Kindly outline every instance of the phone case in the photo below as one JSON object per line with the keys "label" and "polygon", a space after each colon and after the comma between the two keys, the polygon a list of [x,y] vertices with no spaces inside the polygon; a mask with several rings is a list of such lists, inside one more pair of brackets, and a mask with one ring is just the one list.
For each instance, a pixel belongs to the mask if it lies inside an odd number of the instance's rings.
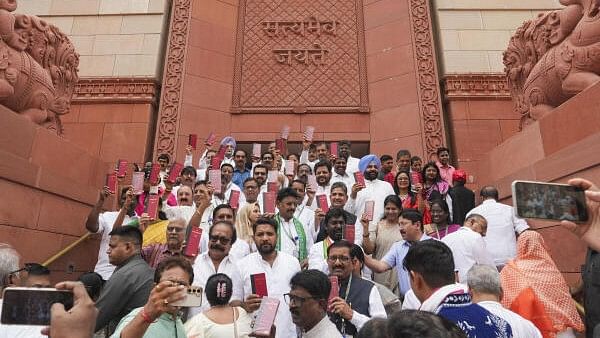
{"label": "phone case", "polygon": [[267,182],[267,192],[271,192],[276,193],[278,192],[278,182]]}
{"label": "phone case", "polygon": [[314,175],[308,175],[308,177],[307,182],[309,187],[314,191],[316,191],[317,190],[318,184],[316,180],[316,176]]}
{"label": "phone case", "polygon": [[156,220],[158,217],[158,212],[159,196],[157,195],[149,195],[148,199],[148,203],[147,212],[150,218]]}
{"label": "phone case", "polygon": [[188,307],[198,307],[202,305],[202,300],[203,288],[198,286],[190,286],[187,290],[185,298],[181,300],[172,303],[173,306]]}
{"label": "phone case", "polygon": [[261,158],[261,144],[257,143],[254,143],[253,145],[252,156],[254,157]]}
{"label": "phone case", "polygon": [[127,174],[128,162],[129,161],[120,159],[119,161],[118,159],[117,170],[117,177],[122,178],[126,176]]}
{"label": "phone case", "polygon": [[160,166],[158,163],[152,163],[152,165],[149,177],[149,183],[154,186],[154,185],[158,185],[159,182]]}
{"label": "phone case", "polygon": [[116,193],[117,189],[117,175],[116,173],[106,174],[106,185],[113,194]]}
{"label": "phone case", "polygon": [[316,195],[317,205],[317,207],[321,209],[324,213],[327,213],[329,211],[329,207],[327,195],[325,194],[318,194],[320,195]]}
{"label": "phone case", "polygon": [[267,297],[268,295],[268,291],[266,281],[266,277],[265,273],[259,273],[257,274],[253,274],[250,276],[251,280],[252,293],[258,296],[263,297]]}
{"label": "phone case", "polygon": [[210,146],[213,145],[216,140],[216,135],[212,132],[211,131],[205,141],[205,145],[206,144]]}
{"label": "phone case", "polygon": [[188,145],[190,145],[195,151],[197,147],[197,135],[195,134],[189,134],[188,141]]}
{"label": "phone case", "polygon": [[329,278],[331,285],[330,293],[328,299],[328,303],[331,302],[332,299],[336,297],[339,297],[339,286],[338,277],[333,275],[331,276],[329,276]]}
{"label": "phone case", "polygon": [[138,195],[143,193],[144,177],[144,172],[134,172],[132,175],[132,182],[133,190],[134,194]]}
{"label": "phone case", "polygon": [[281,139],[288,140],[290,131],[290,127],[286,125],[287,126],[283,126],[281,133]]}
{"label": "phone case", "polygon": [[335,156],[337,157],[338,155],[338,142],[331,142],[330,145],[330,153]]}
{"label": "phone case", "polygon": [[305,133],[305,136],[308,141],[312,141],[313,139],[315,128],[312,126],[307,126],[304,135]]}
{"label": "phone case", "polygon": [[363,186],[365,186],[365,179],[363,173],[359,171],[358,171],[354,173],[355,182]]}
{"label": "phone case", "polygon": [[184,252],[184,255],[190,257],[195,257],[198,255],[201,237],[202,235],[202,228],[194,226],[195,227],[191,227],[190,231],[186,240],[186,244]]}
{"label": "phone case", "polygon": [[183,168],[183,165],[177,162],[176,162],[171,166],[168,177],[167,181],[171,183],[175,183],[177,179],[180,175]]}
{"label": "phone case", "polygon": [[264,192],[263,195],[263,212],[266,213],[275,213],[276,199],[276,193],[274,192]]}
{"label": "phone case", "polygon": [[236,190],[231,190],[231,193],[229,199],[229,205],[234,209],[238,209],[239,205],[240,191]]}
{"label": "phone case", "polygon": [[366,201],[365,204],[364,214],[369,221],[373,221],[374,205],[375,202],[373,201]]}
{"label": "phone case", "polygon": [[209,181],[211,184],[213,188],[215,193],[221,193],[222,191],[221,174],[221,170],[219,169],[212,169],[210,170],[209,171]]}
{"label": "phone case", "polygon": [[355,242],[355,225],[353,224],[346,224],[344,228],[344,239],[352,244],[353,243]]}
{"label": "phone case", "polygon": [[287,160],[285,162],[285,174],[288,175],[295,175],[294,164],[294,162]]}
{"label": "phone case", "polygon": [[279,304],[279,300],[275,298],[264,297],[261,302],[256,319],[255,319],[253,327],[252,334],[258,336],[269,336],[277,314]]}

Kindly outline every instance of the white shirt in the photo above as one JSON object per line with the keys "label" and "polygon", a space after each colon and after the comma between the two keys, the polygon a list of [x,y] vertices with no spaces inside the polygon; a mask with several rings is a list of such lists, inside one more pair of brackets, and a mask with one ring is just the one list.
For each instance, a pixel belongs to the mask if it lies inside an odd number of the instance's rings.
{"label": "white shirt", "polygon": [[376,231],[378,222],[381,220],[384,214],[384,201],[387,196],[392,195],[396,195],[391,185],[387,182],[376,179],[372,181],[365,180],[366,187],[359,191],[355,200],[350,197],[344,208],[347,211],[356,215],[357,219],[355,225],[355,237],[358,242],[362,244],[363,227],[360,221],[364,212],[365,202],[371,200],[375,202],[374,205],[373,219],[369,225],[369,231]]}
{"label": "white shirt", "polygon": [[314,174],[314,165],[319,161],[312,161],[312,162],[308,160],[308,151],[303,149],[300,155],[299,164],[308,164],[313,172]]}
{"label": "white shirt", "polygon": [[445,236],[441,241],[445,243],[452,251],[455,267],[458,272],[460,283],[466,284],[467,280],[467,272],[474,264],[479,264],[495,266],[490,254],[486,249],[486,245],[482,236],[478,233],[467,227],[464,226],[456,231]]}
{"label": "white shirt", "polygon": [[[98,260],[94,270],[96,273],[100,274],[105,281],[109,279],[116,267],[109,262],[107,251],[110,239],[109,233],[113,230],[113,226],[118,216],[119,212],[104,212],[99,215],[98,220],[98,230],[95,234],[101,234],[101,240],[98,255]],[[130,219],[127,215],[124,218],[122,225],[129,223]]]}
{"label": "white shirt", "polygon": [[353,173],[359,171],[359,165],[360,159],[350,156],[349,157],[347,160],[346,172],[349,173],[351,174],[349,175],[353,175]]}
{"label": "white shirt", "polygon": [[179,218],[183,218],[186,222],[186,225],[190,220],[194,214],[196,210],[196,206],[167,206],[165,203],[165,214],[168,220]]}
{"label": "white shirt", "polygon": [[[319,270],[328,275],[328,267],[326,259],[326,250],[324,246],[324,241],[321,241],[314,244],[311,248],[308,255],[308,269],[314,269]],[[328,243],[332,243],[328,236],[325,240]]]}
{"label": "white shirt", "polygon": [[515,232],[520,234],[523,231],[529,228],[525,220],[516,217],[512,207],[498,202],[492,199],[488,199],[478,206],[467,213],[467,216],[474,213],[479,214],[486,218],[487,222],[487,232],[485,240],[487,244],[487,248],[491,255],[496,266],[503,265],[516,256],[516,237]]}
{"label": "white shirt", "polygon": [[481,301],[476,304],[481,306],[493,314],[505,320],[511,327],[513,335],[513,338],[543,338],[540,332],[533,323],[517,314],[503,307],[500,303],[493,301]]}
{"label": "white shirt", "polygon": [[377,288],[374,284],[369,295],[369,311],[370,317],[366,315],[357,312],[353,310],[353,315],[350,321],[356,328],[359,331],[365,323],[371,319],[376,317],[381,318],[387,318],[387,314],[382,300]]}
{"label": "white shirt", "polygon": [[328,204],[330,204],[331,183],[331,181],[329,184],[325,186],[317,185],[315,196],[311,204],[306,207],[308,207],[312,210],[316,210],[318,208],[317,197],[319,195],[326,195],[326,199]]}
{"label": "white shirt", "polygon": [[303,332],[301,336],[303,338],[342,338],[341,333],[337,330],[336,326],[332,323],[326,314],[321,321],[315,325],[312,329],[307,332]]}
{"label": "white shirt", "polygon": [[205,287],[209,277],[217,273],[223,273],[230,277],[233,283],[231,300],[244,300],[243,285],[240,273],[236,264],[231,260],[230,256],[226,256],[219,264],[218,270],[216,270],[212,261],[207,252],[198,256],[193,264],[194,278],[192,285],[203,287],[202,306],[190,308],[188,318],[191,318],[195,315],[209,309],[210,306],[206,298]]}
{"label": "white shirt", "polygon": [[330,186],[337,182],[341,182],[345,184],[349,193],[352,189],[353,184],[354,186],[355,180],[353,174],[351,175],[347,174],[347,171],[343,176],[339,174],[334,171],[332,175],[332,177],[330,181]]}
{"label": "white shirt", "polygon": [[279,299],[280,303],[277,313],[275,324],[277,328],[276,333],[276,337],[281,338],[296,337],[296,327],[292,321],[290,312],[283,296],[290,291],[290,281],[293,276],[300,271],[300,266],[298,260],[294,257],[284,252],[278,252],[272,266],[264,260],[258,252],[254,252],[238,262],[238,267],[243,280],[244,296],[252,294],[251,277],[252,274],[263,273],[265,274],[268,292],[268,296]]}
{"label": "white shirt", "polygon": [[224,199],[221,199],[217,197],[217,196],[213,194],[211,204],[215,207],[221,204],[227,204],[229,203],[229,199],[231,195],[231,192],[235,190],[240,192],[240,193],[238,202],[240,207],[246,204],[246,200],[245,195],[237,185],[232,182],[230,182],[225,190],[224,195]]}
{"label": "white shirt", "polygon": [[404,298],[402,305],[402,310],[417,310],[421,307],[421,303],[414,293],[412,289],[409,289],[405,295]]}
{"label": "white shirt", "polygon": [[[278,234],[281,239],[280,251],[284,252],[297,258],[299,257],[299,244],[300,246],[299,236],[294,225],[293,218],[288,221],[286,221],[281,217],[276,218],[281,222],[279,230],[282,233]],[[306,249],[308,254],[314,242],[312,234],[314,231],[314,225],[312,231],[308,225],[302,224],[306,237]]]}
{"label": "white shirt", "polygon": [[317,236],[319,229],[315,229],[315,212],[309,208],[304,205],[298,205],[294,214],[294,218],[295,216],[305,227],[305,229],[309,229],[311,233],[307,234],[307,241],[310,240],[313,244]]}

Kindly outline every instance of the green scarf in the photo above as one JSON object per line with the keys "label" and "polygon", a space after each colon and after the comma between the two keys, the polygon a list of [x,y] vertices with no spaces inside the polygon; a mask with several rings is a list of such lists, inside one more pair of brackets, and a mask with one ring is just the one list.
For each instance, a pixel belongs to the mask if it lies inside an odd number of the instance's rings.
{"label": "green scarf", "polygon": [[[294,217],[292,219],[296,231],[298,235],[298,239],[294,239],[294,242],[298,241],[299,245],[298,252],[299,250],[298,259],[300,262],[307,258],[307,246],[306,235],[302,223]],[[284,230],[282,226],[282,222],[279,213],[278,213],[276,217],[278,227],[277,231],[278,237],[277,241],[276,248],[279,252],[281,249],[281,235]],[[288,234],[291,238],[291,234]]]}

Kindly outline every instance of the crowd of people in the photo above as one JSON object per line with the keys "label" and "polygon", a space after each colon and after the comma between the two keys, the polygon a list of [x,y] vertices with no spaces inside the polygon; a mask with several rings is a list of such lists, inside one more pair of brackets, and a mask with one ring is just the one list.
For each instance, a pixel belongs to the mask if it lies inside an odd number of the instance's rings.
{"label": "crowd of people", "polygon": [[[436,161],[427,162],[403,149],[392,155],[353,157],[349,140],[332,143],[313,142],[305,135],[300,154],[288,152],[285,138],[277,139],[261,155],[254,146],[252,155],[238,148],[233,137],[226,137],[215,148],[209,136],[196,162],[194,144],[187,145],[185,160],[174,164],[166,154],[159,155],[155,164],[135,165],[135,172],[144,174],[141,187],[119,177],[119,188],[104,186],[85,223],[85,229],[101,237],[95,272],[83,274],[77,282],[61,282],[54,287],[73,291],[74,306],[67,310],[59,304],[52,305],[51,325],[43,330],[52,337],[282,337],[573,337],[585,331],[588,338],[600,336],[600,261],[600,191],[589,182],[578,178],[569,183],[586,189],[591,223],[583,226],[566,220],[562,223],[586,242],[589,247],[583,278],[586,291],[585,327],[572,299],[566,281],[551,258],[542,236],[514,214],[512,207],[499,202],[497,188],[487,185],[480,190],[481,204],[475,207],[475,194],[466,187],[467,173],[450,165],[450,150],[438,148]],[[0,244],[0,276],[3,288],[10,286],[48,287],[50,270],[38,264],[22,264],[19,254],[9,244]],[[0,326],[0,337],[38,337],[43,334],[38,326]],[[192,287],[203,290],[198,304],[186,304]],[[106,201],[111,194],[118,197],[118,210],[106,211]],[[266,330],[260,328],[271,313],[275,318]]]}

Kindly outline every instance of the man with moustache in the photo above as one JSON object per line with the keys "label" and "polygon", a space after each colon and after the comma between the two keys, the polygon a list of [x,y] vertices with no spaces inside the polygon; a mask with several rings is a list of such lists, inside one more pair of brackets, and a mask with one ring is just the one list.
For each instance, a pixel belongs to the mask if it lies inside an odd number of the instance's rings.
{"label": "man with moustache", "polygon": [[301,223],[294,215],[297,206],[299,195],[291,188],[285,188],[278,191],[276,200],[279,212],[273,216],[278,226],[276,248],[279,251],[285,252],[297,258],[301,265],[307,265],[308,252],[314,242],[313,240],[312,233],[314,230]]}
{"label": "man with moustache", "polygon": [[[323,161],[320,161],[316,163],[314,167],[315,177],[317,182],[317,186],[316,195],[320,195],[325,194],[329,200],[330,188],[330,181],[332,176],[331,172],[332,168],[330,162],[326,160]],[[314,202],[310,205],[313,209],[317,208],[316,202],[312,201]]]}
{"label": "man with moustache", "polygon": [[411,289],[409,273],[403,266],[403,261],[411,245],[416,242],[426,240],[432,238],[423,233],[422,216],[417,210],[411,209],[406,209],[401,212],[399,219],[400,230],[403,240],[398,242],[394,243],[386,255],[380,260],[376,260],[369,256],[365,256],[365,263],[374,273],[380,273],[396,268],[400,293],[403,297]]}
{"label": "man with moustache", "polygon": [[314,165],[321,161],[328,161],[330,156],[328,145],[324,142],[320,142],[316,144],[316,153],[317,157],[315,161],[309,161],[309,149],[312,144],[312,142],[308,140],[304,136],[302,147],[302,151],[300,157],[300,164],[308,164],[311,168],[311,169],[315,170]]}
{"label": "man with moustache", "polygon": [[[253,226],[253,237],[257,248],[256,252],[250,254],[238,262],[238,266],[243,281],[244,295],[247,295],[244,303],[244,307],[247,312],[253,312],[260,306],[261,298],[252,292],[252,287],[251,276],[255,274],[264,274],[266,278],[266,283],[269,297],[273,297],[279,299],[284,304],[284,294],[290,292],[290,287],[289,282],[295,274],[300,271],[300,264],[296,258],[284,252],[276,250],[276,246],[278,234],[278,227],[275,221],[269,218],[259,218]],[[296,327],[291,319],[290,311],[283,306],[279,306],[275,322],[277,338],[297,337]]]}
{"label": "man with moustache", "polygon": [[[338,208],[342,209],[346,219],[347,224],[356,224],[356,216],[353,214],[343,209],[348,200],[347,186],[341,182],[336,182],[331,185],[331,190],[329,198],[330,200],[330,208]],[[316,241],[323,241],[327,237],[326,228],[327,228],[324,222],[325,213],[320,209],[315,210],[315,224],[319,224],[320,226],[319,234],[317,236]],[[362,238],[358,237],[355,239],[355,243],[358,244],[362,243]]]}
{"label": "man with moustache", "polygon": [[310,238],[313,242],[319,229],[319,225],[315,223],[315,212],[305,205],[314,200],[314,192],[310,192],[306,190],[306,183],[300,180],[294,180],[290,183],[290,187],[296,192],[298,196],[297,205],[296,209],[294,213],[294,217],[298,219],[305,227],[306,229],[310,229]]}
{"label": "man with moustache", "polygon": [[266,182],[268,174],[268,167],[263,164],[257,164],[253,169],[253,177],[256,181],[258,183],[259,191],[259,198],[262,193],[267,191],[267,186]]}
{"label": "man with moustache", "polygon": [[336,207],[329,210],[325,216],[324,222],[327,236],[323,241],[316,242],[310,249],[308,261],[308,268],[319,270],[325,273],[328,273],[327,258],[327,249],[333,242],[341,240],[343,236],[344,227],[347,223],[347,219],[343,209]]}
{"label": "man with moustache", "polygon": [[[209,277],[217,273],[223,273],[230,277],[233,283],[232,295],[231,302],[241,303],[243,299],[243,286],[240,273],[237,266],[232,258],[229,254],[231,249],[237,238],[236,232],[235,228],[231,222],[220,220],[216,220],[210,229],[208,234],[209,242],[208,251],[198,256],[193,264],[194,276],[193,285],[204,288]],[[202,307],[191,308],[188,318],[194,315],[210,308],[204,293],[202,300]]]}
{"label": "man with moustache", "polygon": [[356,244],[362,244],[362,236],[368,237],[369,233],[363,234],[363,227],[360,221],[365,210],[365,205],[367,201],[374,201],[373,218],[369,223],[369,231],[375,231],[379,220],[384,216],[384,201],[387,196],[396,194],[388,182],[382,181],[377,179],[381,163],[378,157],[373,154],[362,157],[359,163],[359,170],[363,173],[365,180],[365,185],[363,186],[357,182],[354,185],[349,199],[345,207],[346,210],[352,213],[357,217],[355,237],[361,241]]}
{"label": "man with moustache", "polygon": [[234,167],[232,182],[238,186],[238,187],[242,187],[243,183],[247,178],[251,177],[251,171],[246,167],[247,155],[246,151],[241,149],[237,149],[234,154],[235,168]]}
{"label": "man with moustache", "polygon": [[333,174],[329,183],[333,184],[336,182],[341,182],[345,184],[347,188],[351,188],[354,185],[355,181],[353,173],[348,174],[347,169],[347,159],[341,156],[335,159],[333,167]]}
{"label": "man with moustache", "polygon": [[182,218],[177,218],[169,221],[166,230],[167,243],[157,243],[146,246],[142,248],[141,253],[142,257],[152,268],[156,268],[158,264],[170,257],[178,257],[182,256],[183,244],[185,237],[185,232],[187,224],[186,220]]}
{"label": "man with moustache", "polygon": [[298,167],[298,171],[297,175],[298,179],[303,180],[301,181],[307,182],[308,180],[308,176],[312,174],[312,170],[310,166],[307,164],[299,164]]}
{"label": "man with moustache", "polygon": [[172,207],[166,206],[164,208],[165,214],[169,220],[177,218],[182,218],[186,220],[186,224],[191,218],[196,209],[193,205],[193,191],[191,187],[185,186],[181,186],[177,193],[177,205]]}
{"label": "man with moustache", "polygon": [[[339,145],[339,157],[342,157],[346,159],[346,171],[351,175],[358,170],[359,160],[358,158],[352,156],[351,147],[351,142],[347,140],[343,140],[338,143]],[[349,188],[353,185],[349,185],[348,188]]]}
{"label": "man with moustache", "polygon": [[300,338],[343,338],[327,315],[327,302],[331,286],[329,279],[325,274],[317,270],[305,270],[298,273],[292,277],[290,284],[291,288],[290,292],[284,295],[287,303],[294,323],[301,330]]}
{"label": "man with moustache", "polygon": [[222,204],[228,203],[231,195],[232,191],[239,191],[239,198],[238,203],[244,204],[246,203],[244,194],[242,194],[241,189],[235,184],[232,181],[234,169],[232,165],[228,164],[221,164],[221,193],[213,192],[212,202],[214,206]]}
{"label": "man with moustache", "polygon": [[330,302],[328,308],[330,318],[342,335],[346,335],[355,336],[365,323],[374,317],[387,318],[384,306],[379,293],[377,289],[372,282],[353,275],[354,262],[351,256],[352,244],[344,240],[340,240],[331,244],[328,248],[328,256],[327,261],[330,273],[330,275],[337,276],[340,288],[338,297],[334,297]]}

